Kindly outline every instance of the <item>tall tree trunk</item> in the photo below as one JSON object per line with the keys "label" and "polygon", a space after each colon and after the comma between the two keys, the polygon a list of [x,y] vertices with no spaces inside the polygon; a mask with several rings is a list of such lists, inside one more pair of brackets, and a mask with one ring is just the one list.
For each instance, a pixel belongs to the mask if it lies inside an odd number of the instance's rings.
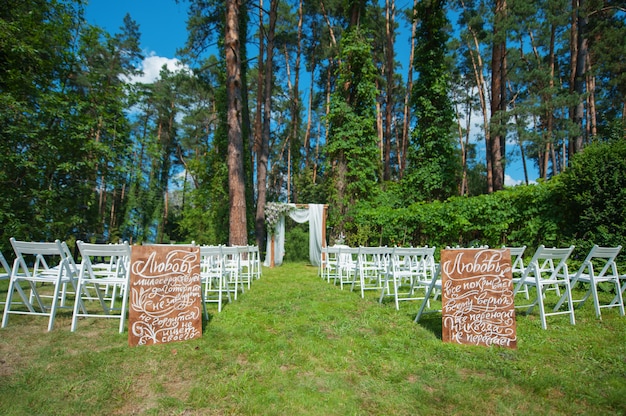
{"label": "tall tree trunk", "polygon": [[385,4],[386,26],[386,54],[385,58],[386,62],[385,66],[386,84],[385,122],[383,139],[384,143],[384,160],[383,179],[388,182],[391,178],[391,160],[390,160],[392,136],[392,121],[394,102],[394,64],[395,16],[395,0],[386,0]]}
{"label": "tall tree trunk", "polygon": [[406,91],[404,99],[402,136],[399,144],[398,145],[398,160],[399,170],[398,175],[401,180],[402,178],[406,164],[406,160],[409,138],[409,130],[411,118],[410,105],[410,98],[412,94],[413,84],[413,65],[417,24],[416,11],[418,0],[414,0],[413,5],[413,11],[411,31],[411,43],[406,86]]}
{"label": "tall tree trunk", "polygon": [[247,245],[247,230],[245,184],[243,161],[243,137],[241,124],[242,120],[241,110],[242,106],[240,45],[239,32],[239,9],[240,5],[238,0],[227,0],[226,6],[225,49],[227,80],[227,100],[228,108],[227,113],[228,135],[228,154],[227,158],[228,172],[230,214],[229,223],[229,245]]}
{"label": "tall tree trunk", "polygon": [[[377,100],[375,105],[376,123],[376,130],[378,141],[379,152],[381,161],[384,160],[384,135],[382,107],[380,102]],[[379,91],[381,90],[378,79],[376,85]]]}
{"label": "tall tree trunk", "polygon": [[[309,98],[307,112],[307,120],[304,140],[305,164],[305,168],[308,167],[310,162],[309,157],[309,152],[311,144],[312,112],[315,80],[316,60],[313,56],[311,64],[311,78],[309,90]],[[315,183],[315,177],[312,182]]]}
{"label": "tall tree trunk", "polygon": [[504,169],[502,161],[504,150],[503,145],[506,134],[505,133],[506,119],[505,121],[506,103],[506,33],[503,27],[504,21],[506,17],[506,0],[495,0],[495,7],[493,31],[493,39],[492,60],[491,67],[492,71],[491,88],[492,96],[491,96],[490,145],[488,148],[488,157],[491,157],[492,165],[493,192],[503,189],[504,185]]}
{"label": "tall tree trunk", "polygon": [[579,134],[570,139],[570,156],[581,151],[583,146],[584,95],[586,59],[588,50],[588,42],[585,33],[588,19],[587,18],[585,8],[585,0],[572,0],[572,45],[571,58],[572,73],[570,77],[571,86],[573,86],[573,92],[577,97],[577,104],[570,110],[572,122],[579,128]]}
{"label": "tall tree trunk", "polygon": [[[292,99],[291,106],[292,120],[291,145],[301,150],[303,143],[299,141],[300,136],[298,133],[301,125],[299,83],[300,67],[301,69],[303,25],[303,0],[300,0],[298,8],[298,22],[297,37],[296,52],[294,68],[294,78]],[[296,164],[293,164],[290,147],[289,151],[290,171],[290,175],[300,172],[301,166],[301,161],[300,157],[296,158]],[[298,190],[294,185],[293,194],[293,202],[299,203]],[[297,151],[297,155],[301,154]]]}
{"label": "tall tree trunk", "polygon": [[267,160],[267,156],[264,163],[262,162],[264,145],[262,127],[264,76],[263,65],[260,64],[264,61],[265,34],[263,15],[264,17],[263,0],[259,0],[259,40],[258,69],[257,86],[256,109],[254,128],[254,136],[255,140],[253,152],[256,156],[257,186],[257,202],[255,220],[255,225],[256,243],[258,247],[264,247],[265,237],[265,218],[264,211],[266,200]]}
{"label": "tall tree trunk", "polygon": [[492,159],[490,156],[490,150],[491,136],[489,126],[489,116],[487,108],[487,98],[488,94],[486,81],[484,77],[484,66],[480,50],[478,38],[474,30],[470,28],[469,29],[473,39],[474,49],[468,40],[468,48],[470,52],[471,63],[477,87],[483,122],[485,138],[486,152],[486,168],[488,192],[493,192]]}
{"label": "tall tree trunk", "polygon": [[[269,156],[269,146],[271,115],[271,107],[272,81],[275,27],[277,16],[278,0],[270,0],[269,26],[266,35],[267,40],[265,57],[264,82],[264,94],[263,117],[262,146],[259,164],[264,166],[258,170],[259,177],[257,177],[258,189],[257,218],[259,218],[259,211],[263,210],[261,214],[264,220],[264,211],[267,194],[267,167]],[[261,170],[265,171],[261,178]]]}
{"label": "tall tree trunk", "polygon": [[597,123],[595,97],[595,88],[596,84],[595,81],[596,79],[592,72],[591,67],[591,61],[588,53],[586,59],[587,63],[586,74],[586,86],[588,105],[587,104],[589,118],[588,122],[589,130],[588,140],[590,141],[594,139],[597,135]]}

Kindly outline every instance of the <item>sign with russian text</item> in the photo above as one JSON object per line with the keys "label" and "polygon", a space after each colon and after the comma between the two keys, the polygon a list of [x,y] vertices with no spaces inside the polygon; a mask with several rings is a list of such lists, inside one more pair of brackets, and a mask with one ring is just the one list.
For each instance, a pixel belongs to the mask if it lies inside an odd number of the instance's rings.
{"label": "sign with russian text", "polygon": [[516,327],[510,253],[508,249],[448,249],[441,252],[442,314],[442,338],[443,342],[489,346],[501,346],[509,348],[516,348]]}
{"label": "sign with russian text", "polygon": [[202,336],[202,308],[200,270],[200,251],[198,247],[184,246],[146,246],[132,246],[129,297],[129,346],[148,345],[188,340]]}

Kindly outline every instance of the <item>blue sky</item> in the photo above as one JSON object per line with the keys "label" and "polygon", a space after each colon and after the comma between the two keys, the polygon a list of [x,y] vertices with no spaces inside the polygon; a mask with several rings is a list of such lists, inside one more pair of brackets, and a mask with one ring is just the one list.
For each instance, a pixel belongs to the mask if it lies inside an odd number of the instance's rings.
{"label": "blue sky", "polygon": [[[103,28],[111,34],[117,33],[122,25],[124,16],[128,13],[139,25],[141,36],[141,46],[146,57],[143,63],[144,75],[140,81],[147,82],[157,77],[160,69],[164,64],[173,70],[179,62],[176,58],[176,50],[184,46],[187,37],[186,30],[187,9],[188,5],[185,1],[180,1],[178,5],[175,0],[89,0],[86,9],[86,18],[89,23]],[[506,170],[507,184],[511,185],[521,182],[523,178],[523,168],[519,156],[513,156]],[[539,176],[536,167],[528,160],[529,177],[532,182]],[[397,59],[401,61],[408,58],[408,52],[397,52]],[[397,46],[399,50],[408,46],[406,41],[399,41]],[[408,65],[403,63],[402,73],[406,72]],[[509,151],[513,149],[514,144],[507,144]],[[400,30],[411,30],[402,25]],[[480,148],[484,149],[484,144],[480,143]]]}
{"label": "blue sky", "polygon": [[173,0],[89,0],[86,9],[86,18],[89,23],[102,27],[110,33],[116,33],[122,25],[124,16],[128,13],[139,24],[141,33],[142,47],[145,51],[153,53],[159,56],[173,58],[177,48],[182,47],[186,40],[187,3],[182,2],[178,4]]}

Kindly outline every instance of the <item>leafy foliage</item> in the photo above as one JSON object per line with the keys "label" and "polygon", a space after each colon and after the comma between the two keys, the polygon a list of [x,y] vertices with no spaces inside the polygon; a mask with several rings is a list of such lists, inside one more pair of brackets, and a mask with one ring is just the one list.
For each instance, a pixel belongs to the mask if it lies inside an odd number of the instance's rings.
{"label": "leafy foliage", "polygon": [[409,202],[424,200],[444,199],[455,194],[457,190],[457,178],[460,168],[451,135],[454,117],[451,101],[449,97],[450,89],[449,69],[446,60],[446,44],[448,37],[446,32],[447,20],[444,9],[445,1],[424,1],[417,4],[416,13],[419,20],[416,36],[417,44],[415,51],[414,65],[419,77],[414,87],[412,100],[418,124],[413,131],[411,143],[409,148],[405,182],[406,186],[405,199]]}
{"label": "leafy foliage", "polygon": [[563,218],[563,232],[569,236],[573,244],[588,249],[594,244],[610,246],[623,245],[626,232],[626,177],[626,140],[597,143],[589,146],[581,153],[572,158],[570,167],[560,177],[559,197],[556,201],[555,208],[559,210]]}
{"label": "leafy foliage", "polygon": [[341,58],[335,92],[332,96],[328,118],[330,126],[330,136],[327,149],[334,191],[330,198],[338,220],[337,232],[341,232],[344,226],[344,219],[348,212],[348,208],[358,200],[367,199],[378,189],[377,184],[380,174],[380,163],[377,157],[377,138],[375,128],[375,102],[378,91],[376,87],[377,71],[373,63],[367,36],[357,27],[344,34],[341,46]]}

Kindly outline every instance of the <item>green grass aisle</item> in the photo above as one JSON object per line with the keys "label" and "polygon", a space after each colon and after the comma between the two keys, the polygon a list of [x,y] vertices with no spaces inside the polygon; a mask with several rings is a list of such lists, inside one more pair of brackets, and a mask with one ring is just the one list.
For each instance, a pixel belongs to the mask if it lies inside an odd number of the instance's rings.
{"label": "green grass aisle", "polygon": [[603,313],[603,321],[596,320],[590,304],[577,313],[577,326],[570,326],[566,318],[550,320],[548,331],[542,330],[535,315],[517,317],[518,350],[443,344],[440,338],[440,315],[434,315],[416,325],[413,321],[419,303],[405,301],[397,312],[391,303],[379,304],[373,291],[362,300],[357,292],[342,290],[318,277],[316,268],[299,263],[288,263],[274,269],[264,269],[263,277],[235,302],[226,305],[219,315],[215,305],[208,306],[211,316],[200,339],[156,346],[128,348],[127,333],[118,335],[115,320],[86,320],[75,334],[69,331],[71,314],[60,313],[55,330],[48,333],[42,320],[31,317],[16,317],[0,333],[0,415],[280,415],[387,415],[626,414],[626,319],[613,310]]}

